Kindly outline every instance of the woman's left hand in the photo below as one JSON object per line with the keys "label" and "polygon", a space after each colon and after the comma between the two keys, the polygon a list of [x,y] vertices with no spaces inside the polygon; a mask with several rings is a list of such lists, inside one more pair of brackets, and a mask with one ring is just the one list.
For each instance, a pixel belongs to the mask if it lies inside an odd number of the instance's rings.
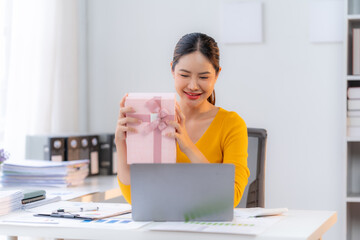
{"label": "woman's left hand", "polygon": [[175,111],[176,109],[175,121],[169,121],[166,123],[170,126],[172,126],[176,129],[174,133],[167,133],[166,136],[168,137],[172,137],[176,139],[179,145],[180,150],[186,154],[187,155],[195,145],[190,138],[186,130],[185,123],[185,117],[183,113],[181,111],[180,107],[176,101]]}

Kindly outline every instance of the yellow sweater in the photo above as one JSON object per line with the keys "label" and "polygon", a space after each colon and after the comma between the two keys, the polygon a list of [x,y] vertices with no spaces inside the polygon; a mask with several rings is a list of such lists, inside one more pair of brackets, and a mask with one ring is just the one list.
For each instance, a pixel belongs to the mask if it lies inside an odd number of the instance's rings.
{"label": "yellow sweater", "polygon": [[[234,201],[234,207],[236,207],[240,201],[246,186],[248,182],[248,178],[250,174],[247,164],[247,160],[248,152],[247,154],[248,143],[247,128],[243,119],[236,112],[230,112],[220,108],[217,114],[206,131],[196,144],[195,144],[204,155],[210,163],[220,163],[235,164],[235,170]],[[124,185],[119,181],[120,188],[126,201],[131,204],[131,198],[130,185]],[[190,163],[190,161],[186,155],[180,150],[177,144],[177,163]]]}

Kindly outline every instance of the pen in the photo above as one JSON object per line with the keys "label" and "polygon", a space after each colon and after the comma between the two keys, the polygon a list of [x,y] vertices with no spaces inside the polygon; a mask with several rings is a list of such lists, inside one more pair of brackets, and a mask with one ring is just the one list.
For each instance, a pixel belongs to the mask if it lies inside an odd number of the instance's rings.
{"label": "pen", "polygon": [[76,207],[64,208],[60,208],[54,211],[53,212],[53,213],[72,212],[80,212],[95,211],[99,210],[99,207],[95,206],[85,206],[83,207]]}
{"label": "pen", "polygon": [[42,213],[34,214],[34,216],[39,217],[50,217],[67,218],[80,219],[93,220],[97,220],[101,219],[106,218],[123,215],[126,214],[131,213],[131,210],[125,210],[125,211],[110,213],[105,215],[93,216],[86,216],[90,214],[83,214],[84,216],[80,213],[79,214],[67,212],[53,212],[49,214],[47,213]]}
{"label": "pen", "polygon": [[70,218],[77,218],[80,216],[77,214],[61,213],[54,213],[50,214],[51,217],[55,217]]}

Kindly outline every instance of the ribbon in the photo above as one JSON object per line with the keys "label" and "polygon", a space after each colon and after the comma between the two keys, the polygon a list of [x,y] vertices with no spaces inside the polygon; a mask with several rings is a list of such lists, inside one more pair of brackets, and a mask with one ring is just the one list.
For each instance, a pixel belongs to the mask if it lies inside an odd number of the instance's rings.
{"label": "ribbon", "polygon": [[167,125],[166,121],[169,114],[168,110],[164,108],[161,108],[161,98],[159,97],[154,97],[145,103],[145,105],[150,111],[151,112],[150,117],[150,122],[145,129],[145,133],[149,133],[157,128],[161,131],[165,129]]}
{"label": "ribbon", "polygon": [[143,122],[150,122],[145,128],[143,134],[147,134],[153,131],[154,141],[154,149],[153,153],[154,163],[161,163],[161,150],[162,136],[161,132],[167,127],[166,120],[173,120],[174,115],[170,115],[167,109],[161,107],[161,97],[154,97],[146,102],[145,105],[149,110],[151,114],[130,114],[139,119]]}

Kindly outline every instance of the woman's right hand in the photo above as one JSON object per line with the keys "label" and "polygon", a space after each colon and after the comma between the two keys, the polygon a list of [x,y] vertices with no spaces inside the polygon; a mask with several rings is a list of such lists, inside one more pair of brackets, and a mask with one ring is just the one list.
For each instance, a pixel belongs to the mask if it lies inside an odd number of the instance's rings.
{"label": "woman's right hand", "polygon": [[125,142],[126,136],[126,132],[132,132],[136,133],[137,131],[135,128],[127,126],[127,123],[141,123],[141,120],[137,119],[138,118],[126,117],[127,112],[128,113],[133,113],[135,112],[133,108],[128,106],[129,107],[125,107],[125,101],[128,94],[125,94],[125,95],[120,102],[120,107],[116,130],[115,133],[115,144],[117,145]]}

